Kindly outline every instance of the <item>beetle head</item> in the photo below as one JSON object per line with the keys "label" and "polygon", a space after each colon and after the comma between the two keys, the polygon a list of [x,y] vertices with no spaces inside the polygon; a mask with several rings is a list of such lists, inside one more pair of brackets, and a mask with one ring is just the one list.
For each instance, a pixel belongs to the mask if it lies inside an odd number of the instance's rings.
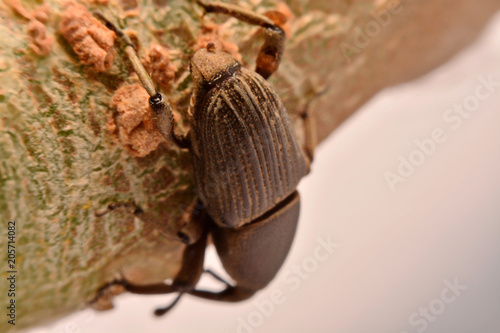
{"label": "beetle head", "polygon": [[199,50],[195,53],[191,60],[191,75],[196,86],[207,88],[210,88],[214,86],[219,82],[232,75],[242,65],[230,55],[222,51],[216,49],[214,43],[208,43],[206,47]]}

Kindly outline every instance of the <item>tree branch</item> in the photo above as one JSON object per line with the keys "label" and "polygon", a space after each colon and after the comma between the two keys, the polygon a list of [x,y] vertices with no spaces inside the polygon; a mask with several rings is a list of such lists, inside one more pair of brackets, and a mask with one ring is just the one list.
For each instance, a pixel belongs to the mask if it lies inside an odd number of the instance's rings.
{"label": "tree branch", "polygon": [[[65,315],[85,306],[99,287],[120,274],[135,283],[153,283],[174,276],[179,268],[182,245],[164,238],[155,230],[148,230],[128,212],[120,210],[96,219],[94,212],[115,201],[134,201],[143,209],[152,212],[175,229],[194,198],[189,154],[150,136],[154,130],[139,106],[129,108],[136,113],[131,119],[119,110],[125,103],[114,94],[120,88],[138,82],[129,65],[123,58],[123,49],[92,28],[92,23],[79,23],[80,35],[70,27],[60,28],[68,9],[58,1],[46,0],[43,6],[9,0],[1,3],[0,28],[0,217],[2,221],[17,220],[16,240],[18,281],[16,293],[17,314],[16,327],[33,325]],[[323,139],[365,102],[383,88],[418,77],[444,62],[474,39],[500,4],[497,0],[470,1],[464,0],[349,1],[291,0],[286,5],[270,0],[239,3],[260,13],[278,9],[290,18],[285,30],[289,36],[282,64],[271,80],[293,118],[310,103],[319,126],[319,138]],[[210,41],[241,59],[244,65],[254,69],[256,53],[262,41],[259,28],[214,14],[202,17],[202,9],[193,1],[173,1],[149,0],[136,5],[134,0],[88,0],[81,3],[90,10],[98,10],[128,31],[153,79],[169,98],[178,118],[185,119],[192,87],[189,71],[189,59],[195,50]],[[1,248],[7,248],[7,228],[2,228]],[[0,330],[12,328],[4,320],[0,324]],[[326,88],[327,92],[312,101],[314,96]],[[145,140],[149,140],[147,147],[136,146]],[[85,53],[91,43],[94,51]]]}

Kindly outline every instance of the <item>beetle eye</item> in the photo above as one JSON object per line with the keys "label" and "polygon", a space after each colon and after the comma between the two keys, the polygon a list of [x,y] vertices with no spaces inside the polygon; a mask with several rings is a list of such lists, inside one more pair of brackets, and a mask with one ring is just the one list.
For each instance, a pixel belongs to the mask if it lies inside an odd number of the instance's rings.
{"label": "beetle eye", "polygon": [[210,52],[211,52],[215,51],[216,47],[214,43],[212,42],[211,42],[207,44],[206,49]]}

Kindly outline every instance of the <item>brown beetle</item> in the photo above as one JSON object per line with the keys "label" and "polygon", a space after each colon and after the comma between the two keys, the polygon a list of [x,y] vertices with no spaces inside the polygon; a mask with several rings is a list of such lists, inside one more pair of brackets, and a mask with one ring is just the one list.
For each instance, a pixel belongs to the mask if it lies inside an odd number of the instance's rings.
{"label": "brown beetle", "polygon": [[[213,42],[195,53],[191,60],[191,70],[194,86],[189,113],[191,128],[186,135],[175,133],[172,109],[161,93],[157,92],[150,78],[137,57],[130,39],[101,15],[96,14],[110,29],[114,30],[126,45],[125,51],[150,97],[149,101],[156,126],[168,141],[191,151],[198,198],[203,210],[195,210],[190,223],[193,228],[176,232],[156,221],[147,213],[134,206],[134,214],[143,221],[154,225],[164,233],[186,243],[181,269],[171,284],[133,285],[124,280],[114,281],[100,289],[98,296],[109,286],[119,284],[131,293],[148,294],[180,293],[174,302],[167,307],[155,310],[155,315],[162,315],[172,308],[184,293],[207,299],[229,302],[238,302],[249,298],[272,280],[286,258],[294,237],[299,215],[300,201],[296,188],[299,182],[308,172],[313,156],[314,141],[311,120],[306,111],[302,115],[306,131],[306,143],[303,151],[299,145],[288,115],[279,98],[266,80],[278,68],[284,48],[285,36],[284,31],[270,19],[233,5],[215,2],[208,4],[198,1],[205,11],[230,15],[248,23],[265,28],[265,41],[258,54],[256,72],[248,70],[228,54],[216,50]],[[235,281],[234,286],[203,267],[204,256],[208,234],[212,235],[214,245],[226,271]],[[226,288],[219,292],[194,289],[204,271],[226,284]],[[123,204],[111,204],[101,215]]]}

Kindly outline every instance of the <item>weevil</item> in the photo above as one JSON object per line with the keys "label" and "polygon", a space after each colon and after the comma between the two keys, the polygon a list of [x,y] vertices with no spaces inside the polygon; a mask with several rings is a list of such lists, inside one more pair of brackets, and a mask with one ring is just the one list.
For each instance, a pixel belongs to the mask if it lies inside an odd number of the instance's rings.
{"label": "weevil", "polygon": [[[289,252],[299,219],[300,199],[296,188],[300,180],[308,173],[313,158],[314,140],[312,119],[307,112],[302,112],[306,137],[303,147],[299,144],[287,112],[277,94],[266,80],[278,69],[285,47],[285,33],[273,20],[234,5],[216,2],[208,3],[197,1],[206,13],[221,13],[264,28],[265,40],[258,54],[255,71],[247,69],[231,56],[219,50],[210,42],[191,57],[190,70],[194,87],[190,102],[190,130],[182,135],[175,130],[172,108],[166,98],[156,90],[151,78],[143,67],[129,38],[102,15],[95,13],[120,39],[125,46],[125,52],[144,87],[150,96],[149,103],[156,127],[169,142],[190,151],[199,205],[203,210],[195,210],[190,221],[191,229],[174,231],[132,203],[134,214],[145,223],[152,224],[166,235],[186,243],[180,271],[170,284],[134,285],[123,279],[113,281],[100,289],[98,296],[111,285],[123,285],[128,292],[139,294],[156,294],[179,293],[169,306],[155,310],[156,315],[163,315],[175,305],[183,294],[224,302],[239,302],[247,299],[266,286],[274,278]],[[227,282],[212,271],[203,268],[205,250],[209,233],[224,267],[235,283]],[[225,290],[217,292],[196,289],[196,285],[204,271],[226,284]],[[99,216],[112,210],[122,204],[110,204]]]}

